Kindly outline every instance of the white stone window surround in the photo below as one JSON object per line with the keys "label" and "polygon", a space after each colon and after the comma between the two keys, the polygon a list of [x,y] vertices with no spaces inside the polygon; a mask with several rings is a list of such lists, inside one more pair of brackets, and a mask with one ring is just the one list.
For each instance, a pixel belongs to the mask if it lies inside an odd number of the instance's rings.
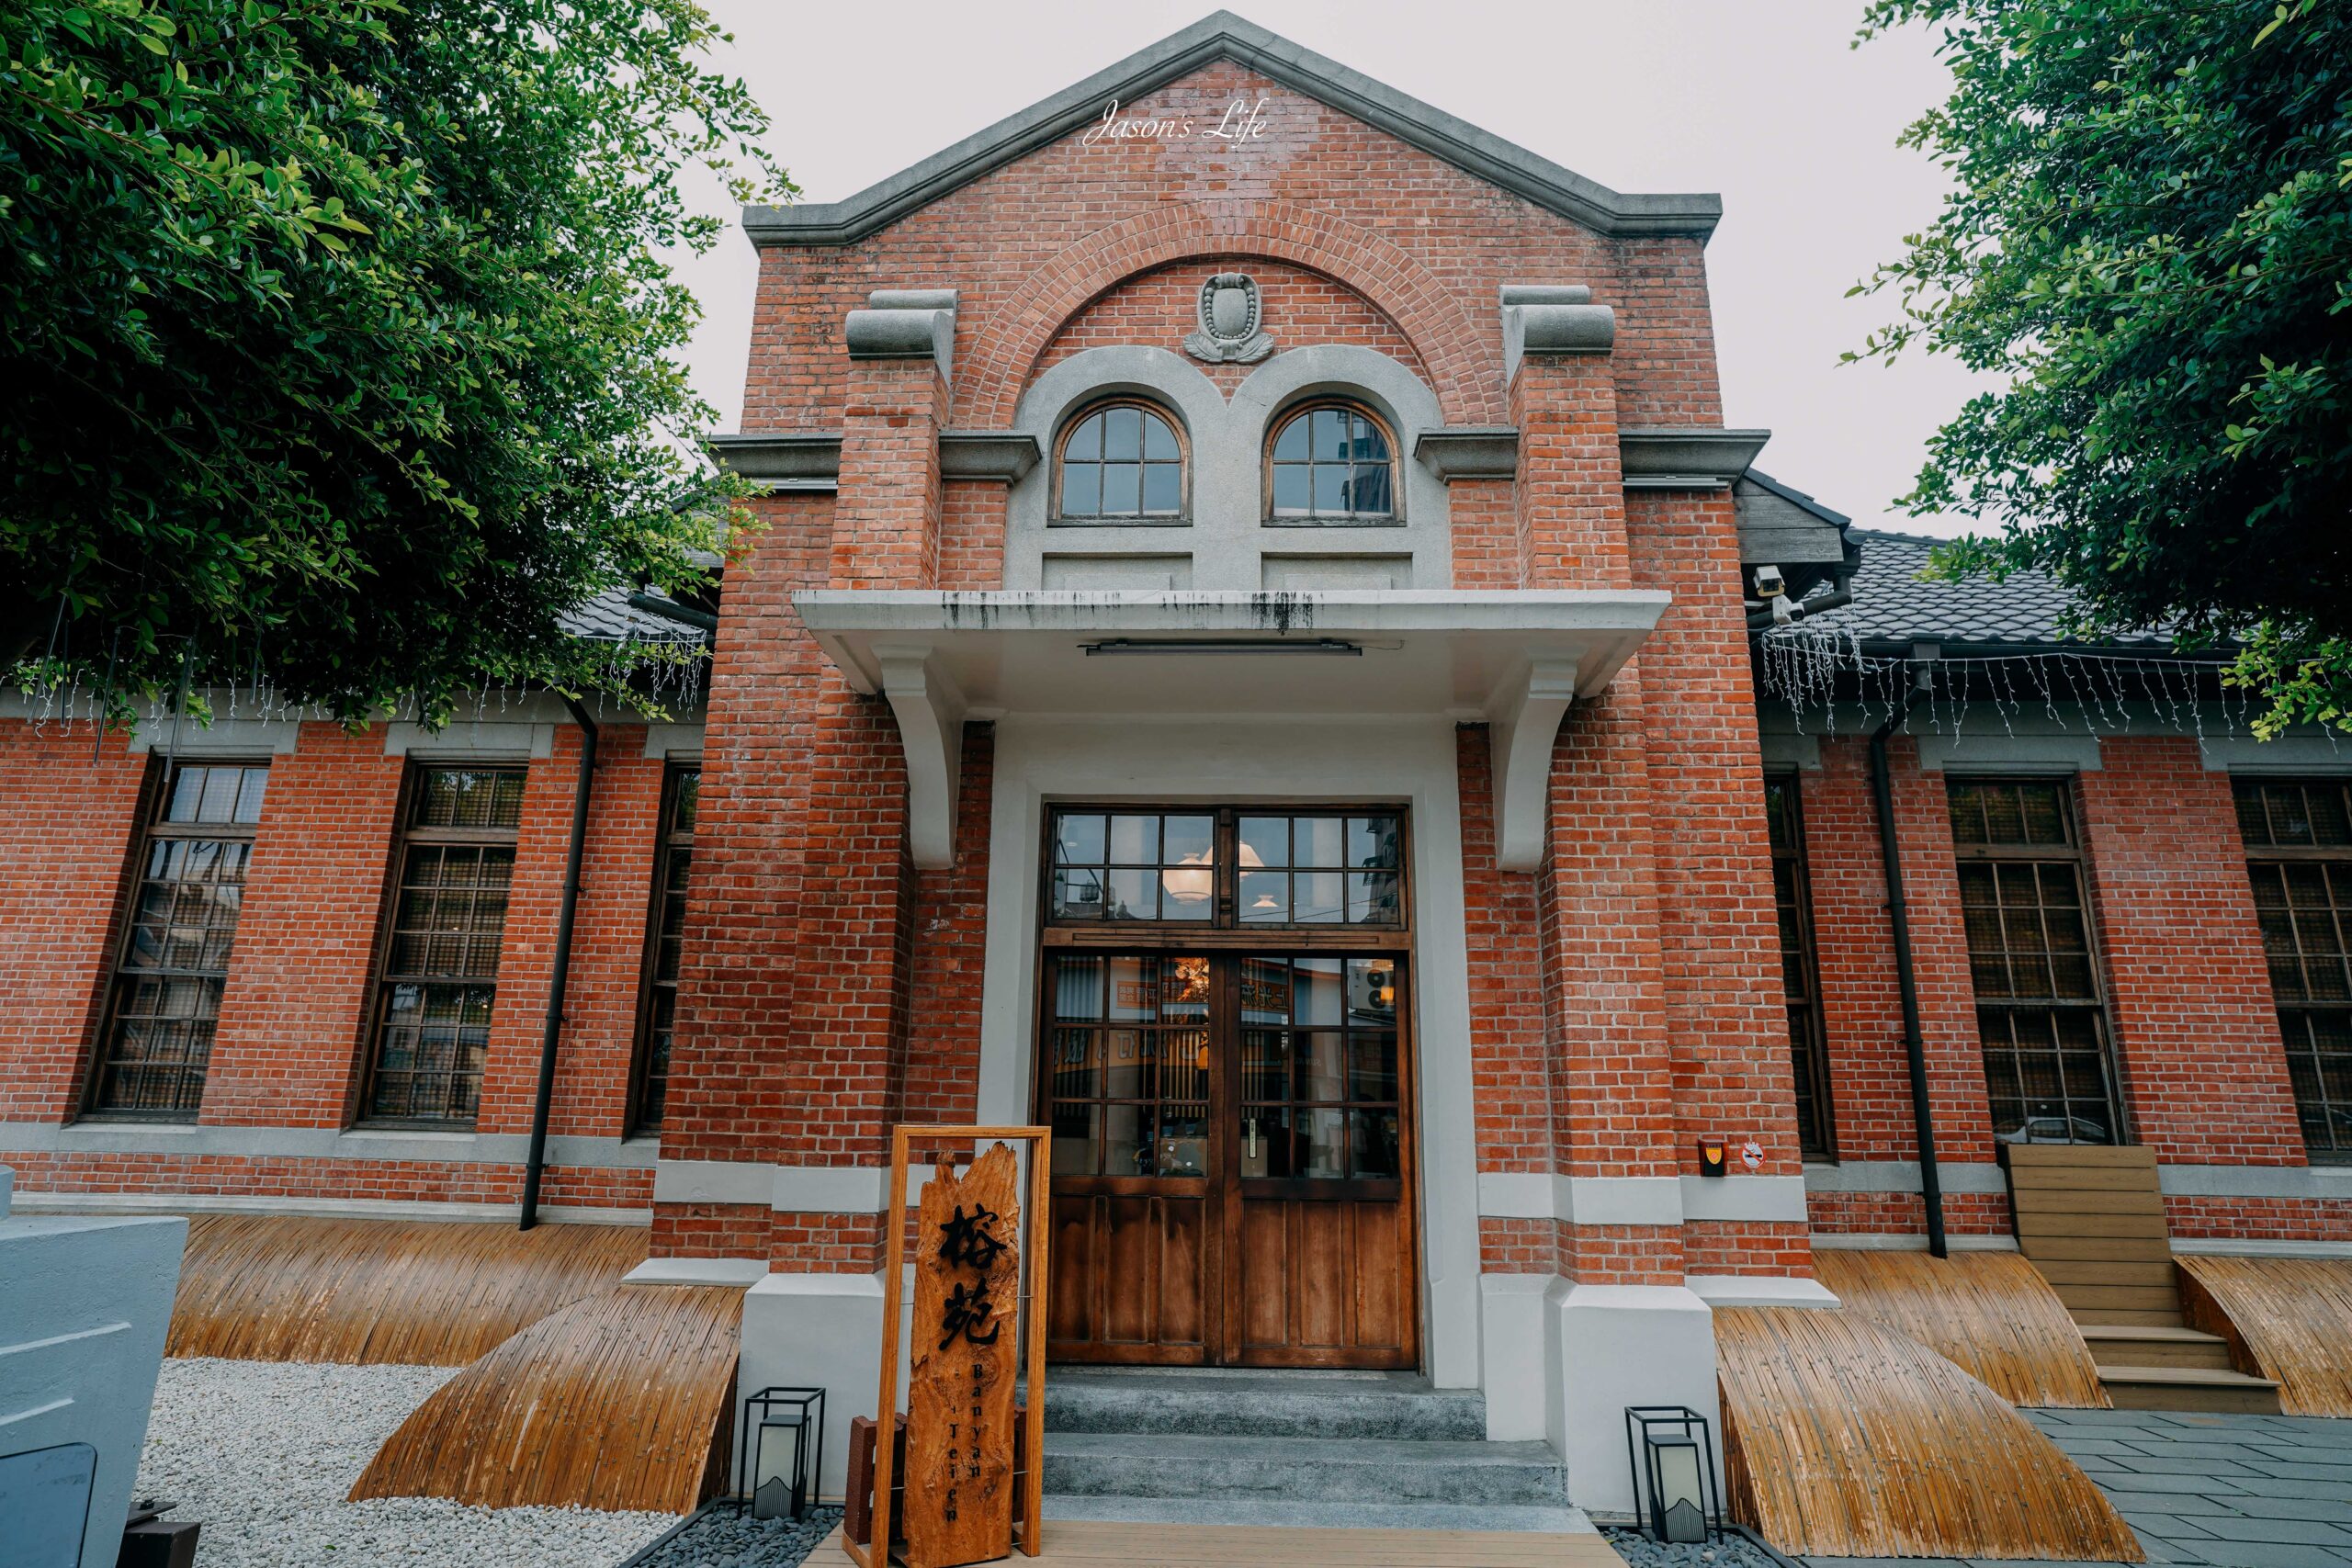
{"label": "white stone window surround", "polygon": [[[1405,365],[1374,349],[1321,344],[1290,350],[1266,360],[1227,400],[1199,368],[1173,352],[1143,345],[1110,345],[1085,350],[1041,374],[1023,393],[1012,426],[1053,454],[1068,423],[1107,397],[1132,396],[1152,403],[1181,423],[1189,450],[1186,519],[1091,524],[1052,521],[1053,464],[1040,464],[1010,490],[1004,588],[1041,589],[1046,554],[1090,557],[1191,555],[1191,588],[1255,592],[1263,588],[1264,556],[1410,557],[1413,588],[1451,587],[1450,516],[1446,484],[1409,456],[1421,434],[1444,427],[1435,394]],[[1263,449],[1283,417],[1304,401],[1329,397],[1361,402],[1385,422],[1395,440],[1398,515],[1374,524],[1268,525],[1263,487]]]}

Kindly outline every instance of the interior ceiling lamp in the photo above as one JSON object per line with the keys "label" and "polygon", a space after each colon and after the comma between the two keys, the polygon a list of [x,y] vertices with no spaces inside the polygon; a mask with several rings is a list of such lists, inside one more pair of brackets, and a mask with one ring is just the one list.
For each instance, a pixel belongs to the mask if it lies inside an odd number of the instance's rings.
{"label": "interior ceiling lamp", "polygon": [[1177,868],[1162,872],[1162,882],[1166,894],[1185,904],[1196,904],[1208,898],[1214,891],[1214,874],[1211,852],[1207,851],[1199,851],[1179,858]]}

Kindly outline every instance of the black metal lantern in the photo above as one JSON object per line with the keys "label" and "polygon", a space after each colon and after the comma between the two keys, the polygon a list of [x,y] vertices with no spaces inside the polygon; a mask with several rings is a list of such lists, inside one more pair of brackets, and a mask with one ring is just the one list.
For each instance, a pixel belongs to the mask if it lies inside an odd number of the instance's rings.
{"label": "black metal lantern", "polygon": [[821,1468],[825,1390],[819,1388],[766,1387],[745,1398],[737,1491],[737,1508],[749,1507],[754,1518],[802,1518],[812,1502]]}
{"label": "black metal lantern", "polygon": [[1714,1460],[1710,1422],[1697,1412],[1683,1406],[1633,1406],[1625,1410],[1636,1516],[1657,1541],[1696,1544],[1721,1534],[1721,1505],[1714,1480]]}

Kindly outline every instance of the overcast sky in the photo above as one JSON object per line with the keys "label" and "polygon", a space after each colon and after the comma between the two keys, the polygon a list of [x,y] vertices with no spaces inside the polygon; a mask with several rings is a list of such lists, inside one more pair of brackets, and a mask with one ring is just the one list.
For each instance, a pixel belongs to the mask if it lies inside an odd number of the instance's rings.
{"label": "overcast sky", "polygon": [[[1891,507],[1916,473],[1928,436],[1973,389],[1973,378],[1951,362],[1913,357],[1892,367],[1837,362],[1894,311],[1890,300],[1843,296],[1934,214],[1945,186],[1939,170],[1894,141],[1912,118],[1944,96],[1948,81],[1923,33],[1849,48],[1861,0],[1574,0],[1511,5],[1482,0],[1252,0],[1232,8],[1262,26],[1622,192],[1718,191],[1725,212],[1707,252],[1728,424],[1774,431],[1758,467],[1864,522],[1920,530]],[[705,0],[736,40],[722,63],[746,80],[774,119],[772,144],[809,201],[836,201],[1196,20],[1214,6],[1148,0],[1084,5],[1051,0],[813,5],[802,0]],[[707,312],[691,356],[696,385],[732,430],[740,414],[756,262],[740,231],[684,269]]]}

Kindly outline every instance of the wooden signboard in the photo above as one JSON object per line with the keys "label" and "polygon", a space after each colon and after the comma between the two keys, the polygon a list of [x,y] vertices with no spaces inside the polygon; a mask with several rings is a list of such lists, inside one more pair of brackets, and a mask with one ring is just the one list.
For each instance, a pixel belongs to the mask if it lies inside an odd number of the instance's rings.
{"label": "wooden signboard", "polygon": [[909,1568],[953,1568],[1007,1556],[1012,1540],[1012,1416],[1017,1372],[1020,1211],[1017,1162],[1011,1146],[998,1141],[960,1176],[943,1165],[923,1190],[918,1211],[904,1518]]}
{"label": "wooden signboard", "polygon": [[[914,1227],[914,1292],[908,1345],[910,1372],[901,1477],[898,1444],[876,1443],[872,1477],[872,1520],[865,1542],[842,1538],[845,1551],[863,1568],[880,1568],[897,1555],[910,1568],[953,1568],[1041,1551],[1043,1399],[1045,1332],[1038,1312],[1046,1279],[1049,1130],[1042,1127],[901,1126],[894,1131],[884,1280],[903,1278],[910,1143],[967,1139],[989,1145],[961,1172],[942,1165],[923,1190]],[[896,1410],[901,1292],[887,1289],[878,1412]],[[1021,1412],[1023,1450],[1032,1459],[1015,1484],[1016,1382],[1025,1349],[1029,1395]],[[1023,1204],[1018,1162],[1008,1139],[1030,1145],[1029,1191]]]}

